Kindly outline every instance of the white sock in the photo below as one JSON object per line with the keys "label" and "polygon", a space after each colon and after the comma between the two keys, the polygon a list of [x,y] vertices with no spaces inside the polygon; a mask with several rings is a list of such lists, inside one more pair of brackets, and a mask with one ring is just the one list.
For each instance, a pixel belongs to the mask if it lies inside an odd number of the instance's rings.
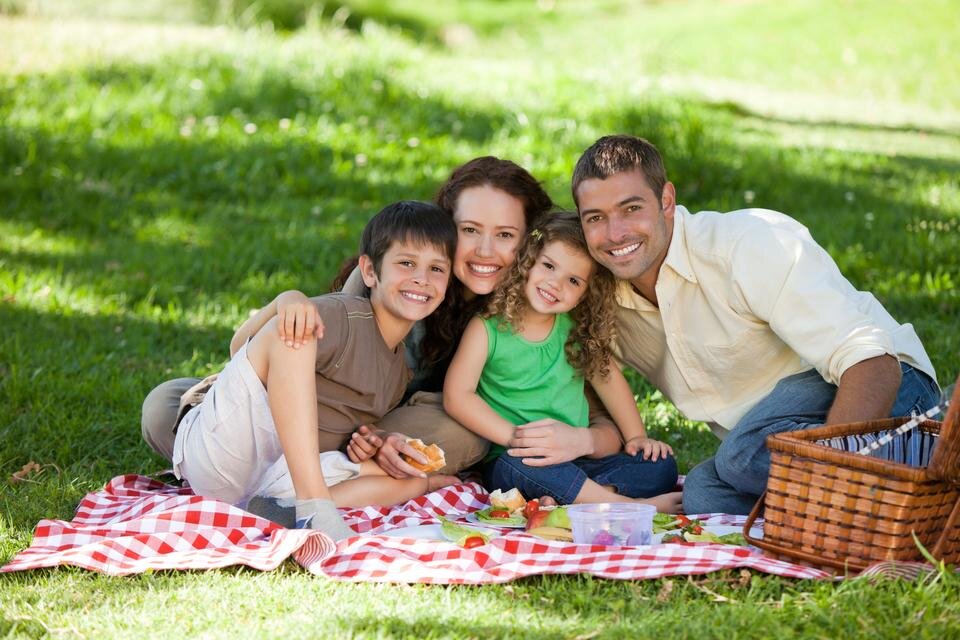
{"label": "white sock", "polygon": [[296,500],[296,528],[307,528],[324,532],[335,541],[347,538],[356,535],[354,531],[344,523],[332,500],[325,499]]}

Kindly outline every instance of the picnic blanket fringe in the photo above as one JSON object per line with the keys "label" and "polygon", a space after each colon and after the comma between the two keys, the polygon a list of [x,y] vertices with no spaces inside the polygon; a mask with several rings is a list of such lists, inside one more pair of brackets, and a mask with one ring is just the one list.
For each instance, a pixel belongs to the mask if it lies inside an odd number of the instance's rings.
{"label": "picnic blanket fringe", "polygon": [[[757,549],[705,543],[612,548],[542,540],[513,529],[479,548],[465,549],[445,542],[377,535],[395,528],[437,523],[438,514],[457,519],[488,504],[487,492],[477,483],[467,483],[441,489],[396,506],[340,510],[346,521],[360,535],[335,544],[322,533],[305,530],[289,530],[237,508],[143,476],[125,475],[113,478],[102,490],[85,495],[72,521],[43,520],[37,525],[31,545],[0,569],[5,572],[69,565],[120,577],[152,570],[212,569],[238,564],[269,571],[290,557],[313,573],[337,580],[401,583],[472,584],[502,583],[530,575],[584,573],[611,579],[638,579],[709,573],[716,570],[746,568],[786,577],[812,579],[833,578],[824,571],[764,556]],[[867,575],[917,575],[923,568],[898,566],[876,568]],[[709,524],[742,525],[745,517],[720,514],[699,516]]]}

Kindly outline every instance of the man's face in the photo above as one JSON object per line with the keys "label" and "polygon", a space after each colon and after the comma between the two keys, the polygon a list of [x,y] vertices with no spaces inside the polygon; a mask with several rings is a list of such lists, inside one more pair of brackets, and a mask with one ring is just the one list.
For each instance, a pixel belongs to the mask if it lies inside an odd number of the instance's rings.
{"label": "man's face", "polygon": [[616,174],[604,180],[596,179],[585,180],[578,186],[576,194],[581,222],[590,252],[596,261],[609,269],[617,278],[630,281],[642,292],[655,286],[658,272],[668,250],[672,233],[675,205],[673,184],[666,182],[661,199],[657,198],[642,172],[638,170]]}
{"label": "man's face", "polygon": [[379,276],[375,273],[372,264],[366,262],[362,271],[365,283],[371,288],[371,300],[380,306],[396,319],[413,322],[424,318],[434,311],[444,298],[450,274],[451,264],[446,254],[438,247],[431,244],[418,244],[395,241],[384,255],[381,263]]}

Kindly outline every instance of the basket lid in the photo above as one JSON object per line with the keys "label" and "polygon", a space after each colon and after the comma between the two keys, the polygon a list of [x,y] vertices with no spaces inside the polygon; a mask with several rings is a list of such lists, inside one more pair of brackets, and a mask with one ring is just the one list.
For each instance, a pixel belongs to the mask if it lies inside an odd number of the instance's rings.
{"label": "basket lid", "polygon": [[928,468],[932,475],[945,481],[960,485],[960,376],[958,376],[958,382],[954,387],[952,397],[941,427],[939,441],[935,448]]}

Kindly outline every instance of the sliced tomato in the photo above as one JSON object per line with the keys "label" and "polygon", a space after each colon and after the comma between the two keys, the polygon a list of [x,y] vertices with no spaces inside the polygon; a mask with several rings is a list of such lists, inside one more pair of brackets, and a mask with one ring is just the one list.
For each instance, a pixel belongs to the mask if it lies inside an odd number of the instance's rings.
{"label": "sliced tomato", "polygon": [[678,514],[676,517],[678,522],[679,527],[682,528],[688,526],[691,522],[690,518],[682,514]]}
{"label": "sliced tomato", "polygon": [[485,544],[485,540],[480,536],[468,536],[463,542],[462,546],[467,549],[473,548],[481,546]]}
{"label": "sliced tomato", "polygon": [[540,504],[538,499],[528,500],[523,510],[523,515],[529,520],[532,516],[535,513],[539,510]]}
{"label": "sliced tomato", "polygon": [[494,518],[505,519],[510,517],[510,513],[506,510],[497,509],[495,510],[491,510],[488,515],[489,517]]}

